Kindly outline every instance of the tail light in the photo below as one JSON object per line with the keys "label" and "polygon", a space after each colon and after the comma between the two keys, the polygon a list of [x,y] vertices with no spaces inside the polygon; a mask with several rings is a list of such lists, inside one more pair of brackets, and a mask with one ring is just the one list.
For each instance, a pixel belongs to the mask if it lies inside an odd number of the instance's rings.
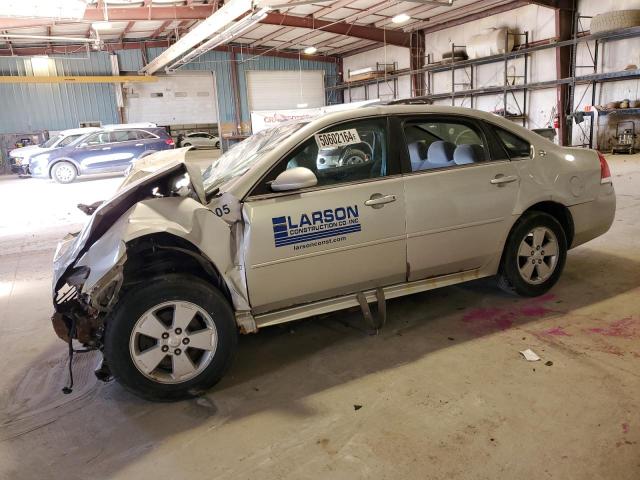
{"label": "tail light", "polygon": [[612,183],[611,172],[608,164],[603,154],[598,151],[598,155],[600,163],[601,175],[601,184]]}
{"label": "tail light", "polygon": [[167,138],[165,141],[166,144],[172,146],[175,144],[173,139],[171,138]]}

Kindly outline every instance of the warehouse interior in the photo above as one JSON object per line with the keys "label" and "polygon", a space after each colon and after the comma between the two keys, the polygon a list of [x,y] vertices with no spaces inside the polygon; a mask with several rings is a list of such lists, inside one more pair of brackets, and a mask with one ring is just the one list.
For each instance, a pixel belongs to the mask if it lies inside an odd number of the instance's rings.
{"label": "warehouse interior", "polygon": [[[413,478],[418,479],[550,478],[639,479],[640,471],[640,0],[0,0],[0,363],[0,479],[66,478],[217,479]],[[387,300],[384,327],[370,331],[362,304],[239,335],[235,361],[218,385],[186,401],[157,403],[142,399],[113,381],[100,381],[100,353],[91,349],[73,355],[51,326],[53,259],[58,257],[58,242],[85,226],[100,203],[118,195],[152,159],[179,151],[190,168],[205,172],[261,132],[335,112],[392,104],[436,108],[453,106],[487,112],[534,132],[561,147],[600,151],[615,188],[616,216],[607,234],[569,251],[562,276],[548,293],[527,299],[498,291],[492,276]],[[78,168],[70,159],[40,170],[35,158],[46,159],[66,149],[86,150]],[[109,154],[125,149],[112,168],[92,143],[71,143],[110,134]],[[310,282],[315,273],[310,270],[295,281]],[[118,147],[117,132],[128,132],[123,145]]]}

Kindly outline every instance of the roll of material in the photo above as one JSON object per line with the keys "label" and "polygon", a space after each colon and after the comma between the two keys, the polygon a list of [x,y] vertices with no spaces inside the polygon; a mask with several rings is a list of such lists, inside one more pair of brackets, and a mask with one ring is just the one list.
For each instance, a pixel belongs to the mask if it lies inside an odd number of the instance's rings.
{"label": "roll of material", "polygon": [[508,29],[504,27],[502,28],[488,29],[482,33],[471,37],[467,46],[467,54],[470,59],[476,59],[512,51],[514,46],[514,36],[508,34]]}

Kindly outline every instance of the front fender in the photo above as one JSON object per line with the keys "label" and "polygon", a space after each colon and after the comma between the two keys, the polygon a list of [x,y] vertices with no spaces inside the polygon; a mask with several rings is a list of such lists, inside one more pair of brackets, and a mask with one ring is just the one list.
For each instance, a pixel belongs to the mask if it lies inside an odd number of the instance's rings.
{"label": "front fender", "polygon": [[82,288],[82,293],[87,294],[90,298],[102,290],[114,277],[114,270],[121,269],[126,259],[126,245],[131,241],[141,237],[157,233],[167,233],[186,240],[196,247],[218,270],[231,294],[235,310],[249,310],[244,272],[236,253],[235,230],[241,235],[241,223],[229,225],[200,203],[188,197],[166,197],[139,201],[120,217],[78,260],[75,267],[86,267],[90,270]]}

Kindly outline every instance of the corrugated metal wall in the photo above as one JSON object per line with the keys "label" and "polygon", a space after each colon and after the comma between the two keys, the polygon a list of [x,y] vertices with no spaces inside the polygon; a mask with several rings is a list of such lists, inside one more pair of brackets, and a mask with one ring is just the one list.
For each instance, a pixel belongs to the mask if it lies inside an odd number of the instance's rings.
{"label": "corrugated metal wall", "polygon": [[[238,79],[242,122],[250,122],[245,74],[246,70],[297,70],[301,68],[305,70],[323,70],[325,74],[325,79],[327,86],[336,84],[337,78],[337,68],[336,64],[325,62],[292,59],[244,54],[235,56],[238,63]],[[231,54],[226,52],[210,51],[183,67],[179,71],[205,70],[213,72],[216,77],[216,82],[220,120],[221,124],[235,122],[235,108],[231,78]],[[153,48],[148,50],[148,61],[151,61],[163,52],[165,48]],[[328,103],[337,103],[332,101],[328,98]]]}
{"label": "corrugated metal wall", "polygon": [[[118,123],[114,84],[0,84],[0,133],[25,132],[40,130],[59,130],[78,127],[80,121],[100,121],[104,123]],[[31,58],[21,57],[0,57],[0,75],[112,75],[109,54],[104,52],[81,53],[76,56],[51,58],[43,71],[34,71]],[[246,70],[296,70],[300,68],[325,71],[325,78],[328,85],[335,83],[337,69],[335,64],[323,62],[263,56],[238,55],[238,78],[242,123],[250,122],[246,89]],[[231,56],[228,52],[210,51],[184,67],[179,71],[212,71],[215,75],[220,123],[235,123],[235,108],[231,78]],[[137,72],[144,64],[141,50],[122,50],[116,52],[121,72]],[[151,61],[162,52],[165,48],[149,48],[147,52],[147,60]],[[329,98],[328,103],[338,103]]]}
{"label": "corrugated metal wall", "polygon": [[[0,84],[0,133],[27,132],[42,130],[59,130],[78,127],[81,121],[101,121],[105,123],[117,123],[118,119],[114,87],[110,84]],[[109,54],[102,52],[93,53],[88,56],[84,51],[74,56],[50,58],[47,62],[40,58],[34,61],[26,57],[0,57],[0,75],[30,76],[37,75],[111,75]]]}

